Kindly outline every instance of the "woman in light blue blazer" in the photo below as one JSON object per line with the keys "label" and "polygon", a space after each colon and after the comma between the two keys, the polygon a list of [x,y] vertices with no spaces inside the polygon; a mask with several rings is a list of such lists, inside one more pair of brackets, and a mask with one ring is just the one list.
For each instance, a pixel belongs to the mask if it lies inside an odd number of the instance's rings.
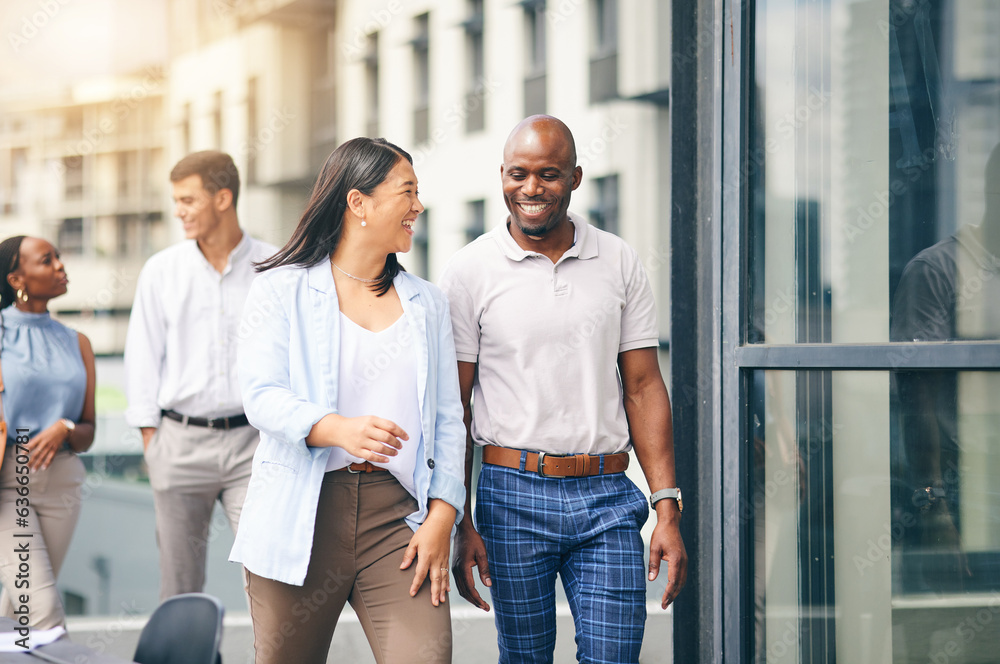
{"label": "woman in light blue blazer", "polygon": [[377,662],[451,662],[448,566],[450,539],[464,507],[465,433],[448,303],[438,288],[403,271],[394,254],[410,250],[415,219],[422,210],[410,154],[382,139],[357,138],[337,147],[324,165],[299,224],[285,248],[259,266],[241,322],[238,368],[246,415],[262,433],[231,559],[244,564],[254,630],[257,664],[325,662],[343,604],[349,601],[361,620]]}

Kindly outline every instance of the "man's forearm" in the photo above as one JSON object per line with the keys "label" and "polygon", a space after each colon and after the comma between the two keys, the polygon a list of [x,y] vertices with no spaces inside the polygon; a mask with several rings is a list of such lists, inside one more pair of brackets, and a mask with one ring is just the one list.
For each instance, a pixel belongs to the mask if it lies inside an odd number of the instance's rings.
{"label": "man's forearm", "polygon": [[634,395],[626,400],[626,410],[635,452],[648,484],[651,492],[666,488],[676,487],[672,425],[669,400],[665,388],[659,396],[656,389],[646,389],[640,394]]}
{"label": "man's forearm", "polygon": [[462,524],[473,525],[472,512],[472,471],[474,463],[474,444],[471,433],[471,408],[467,405],[465,408],[464,420],[467,434],[466,439],[465,476],[466,494],[465,507]]}

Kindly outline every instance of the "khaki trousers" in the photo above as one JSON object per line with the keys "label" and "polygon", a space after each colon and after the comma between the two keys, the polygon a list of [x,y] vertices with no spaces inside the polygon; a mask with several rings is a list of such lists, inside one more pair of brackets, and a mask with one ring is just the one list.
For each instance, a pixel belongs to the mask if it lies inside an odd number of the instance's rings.
{"label": "khaki trousers", "polygon": [[154,500],[157,539],[160,555],[160,601],[178,594],[203,591],[208,546],[226,522],[212,523],[213,508],[217,500],[221,503],[229,525],[235,534],[250,478],[253,456],[259,441],[259,432],[250,426],[226,430],[186,425],[164,417],[145,453]]}
{"label": "khaki trousers", "polygon": [[257,664],[324,664],[341,611],[348,600],[359,618],[378,664],[451,663],[452,641],[449,602],[433,607],[430,597],[430,580],[425,580],[415,598],[409,595],[416,561],[406,570],[398,569],[413,533],[402,518],[416,510],[416,502],[389,472],[359,473],[336,471],[326,473],[319,500],[311,557],[304,586],[289,585],[246,572]]}
{"label": "khaki trousers", "polygon": [[[15,609],[22,606],[21,596],[26,595],[30,625],[41,630],[65,624],[64,607],[56,585],[56,580],[68,549],[81,510],[81,488],[86,476],[83,464],[74,452],[58,451],[48,469],[26,473],[27,483],[23,485],[17,482],[16,445],[8,444],[0,476],[0,580],[4,588],[0,602],[0,616],[15,618]],[[28,487],[28,496],[21,496],[15,489],[24,486]],[[21,518],[17,510],[27,507],[27,515]],[[16,501],[26,498],[28,505]]]}

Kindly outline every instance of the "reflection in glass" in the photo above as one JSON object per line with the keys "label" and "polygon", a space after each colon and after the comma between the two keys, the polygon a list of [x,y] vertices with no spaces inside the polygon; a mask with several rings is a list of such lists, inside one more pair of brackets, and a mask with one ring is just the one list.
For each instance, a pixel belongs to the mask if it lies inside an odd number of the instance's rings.
{"label": "reflection in glass", "polygon": [[1000,338],[1000,188],[995,150],[1000,138],[1000,3],[950,0],[774,0],[756,3],[749,144],[743,177],[749,194],[748,235],[748,343],[873,343],[891,341]]}
{"label": "reflection in glass", "polygon": [[893,341],[933,341],[963,339],[1000,339],[1000,279],[996,279],[1000,268],[1000,148],[999,143],[993,150],[987,162],[984,178],[985,194],[985,211],[981,223],[964,225],[949,237],[920,252],[904,268],[893,301],[891,335]]}
{"label": "reflection in glass", "polygon": [[747,416],[752,473],[751,490],[740,516],[752,523],[755,625],[755,661],[766,664],[807,662],[984,664],[997,662],[1000,639],[1000,400],[1000,372],[756,371],[751,376]]}

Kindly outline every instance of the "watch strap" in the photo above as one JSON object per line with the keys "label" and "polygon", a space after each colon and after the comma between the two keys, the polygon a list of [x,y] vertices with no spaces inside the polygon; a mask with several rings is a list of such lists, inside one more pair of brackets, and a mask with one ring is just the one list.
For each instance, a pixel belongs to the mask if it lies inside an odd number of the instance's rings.
{"label": "watch strap", "polygon": [[650,495],[649,500],[651,507],[655,508],[656,503],[664,499],[676,499],[677,501],[679,510],[683,511],[682,503],[681,490],[678,488],[665,488],[667,489],[662,489]]}

